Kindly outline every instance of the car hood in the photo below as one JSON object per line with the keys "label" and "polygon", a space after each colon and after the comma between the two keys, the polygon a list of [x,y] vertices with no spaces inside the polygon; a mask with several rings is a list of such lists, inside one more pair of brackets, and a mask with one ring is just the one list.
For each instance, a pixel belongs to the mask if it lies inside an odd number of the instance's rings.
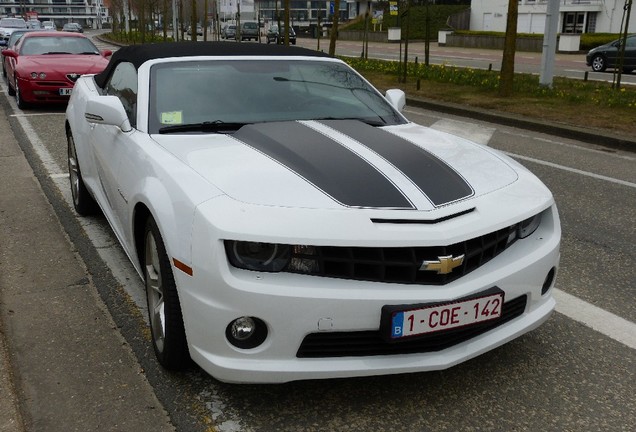
{"label": "car hood", "polygon": [[328,120],[324,121],[300,121],[261,123],[244,126],[232,135],[217,134],[185,135],[170,134],[152,135],[153,139],[205,179],[234,199],[252,204],[312,208],[351,208],[422,210],[426,211],[470,201],[516,182],[520,176],[505,157],[488,148],[452,135],[414,124],[384,127],[373,127],[355,120]]}
{"label": "car hood", "polygon": [[77,55],[54,54],[50,55],[20,56],[17,67],[26,68],[36,68],[47,73],[56,73],[65,74],[72,73],[85,74],[101,72],[105,68],[108,63],[108,59],[100,55]]}

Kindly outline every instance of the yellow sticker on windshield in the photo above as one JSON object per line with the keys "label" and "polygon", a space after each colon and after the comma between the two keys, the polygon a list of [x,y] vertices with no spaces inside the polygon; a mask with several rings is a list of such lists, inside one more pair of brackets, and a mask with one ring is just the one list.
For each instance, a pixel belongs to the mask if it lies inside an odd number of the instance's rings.
{"label": "yellow sticker on windshield", "polygon": [[162,112],[161,115],[161,123],[163,124],[172,125],[177,124],[181,124],[183,123],[182,118],[182,111],[173,111],[171,112]]}

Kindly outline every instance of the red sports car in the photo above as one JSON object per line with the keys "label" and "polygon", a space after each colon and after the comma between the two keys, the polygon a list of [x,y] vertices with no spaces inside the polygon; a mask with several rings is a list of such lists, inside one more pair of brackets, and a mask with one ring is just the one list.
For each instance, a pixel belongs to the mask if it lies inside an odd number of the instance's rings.
{"label": "red sports car", "polygon": [[6,72],[9,94],[15,96],[18,107],[22,109],[32,104],[67,103],[75,82],[80,75],[100,73],[108,63],[107,57],[113,53],[109,50],[99,51],[92,41],[82,34],[66,32],[32,32],[23,35],[13,49],[2,50],[2,55],[7,57]]}

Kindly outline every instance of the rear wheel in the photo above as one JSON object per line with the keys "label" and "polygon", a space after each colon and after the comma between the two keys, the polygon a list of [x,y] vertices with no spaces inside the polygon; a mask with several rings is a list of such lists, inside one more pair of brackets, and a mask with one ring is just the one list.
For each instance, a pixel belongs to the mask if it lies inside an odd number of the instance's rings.
{"label": "rear wheel", "polygon": [[190,358],[188,350],[180,303],[172,270],[159,230],[153,218],[149,217],[146,223],[144,235],[144,273],[151,334],[154,351],[159,362],[163,367],[173,370],[182,370],[190,364]]}
{"label": "rear wheel", "polygon": [[599,54],[596,54],[592,59],[591,63],[592,69],[596,72],[601,72],[605,71],[607,67],[607,63],[605,57]]}

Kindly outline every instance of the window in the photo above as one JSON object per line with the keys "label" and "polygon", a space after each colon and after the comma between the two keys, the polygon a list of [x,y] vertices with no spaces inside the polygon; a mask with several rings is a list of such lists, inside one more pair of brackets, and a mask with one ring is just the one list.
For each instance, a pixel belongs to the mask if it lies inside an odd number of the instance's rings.
{"label": "window", "polygon": [[563,26],[562,33],[575,34],[582,34],[583,32],[585,20],[585,12],[565,12],[563,18]]}
{"label": "window", "polygon": [[106,85],[104,91],[105,95],[112,95],[116,96],[121,100],[130,122],[133,127],[136,127],[137,92],[137,71],[131,63],[123,62],[117,65]]}

